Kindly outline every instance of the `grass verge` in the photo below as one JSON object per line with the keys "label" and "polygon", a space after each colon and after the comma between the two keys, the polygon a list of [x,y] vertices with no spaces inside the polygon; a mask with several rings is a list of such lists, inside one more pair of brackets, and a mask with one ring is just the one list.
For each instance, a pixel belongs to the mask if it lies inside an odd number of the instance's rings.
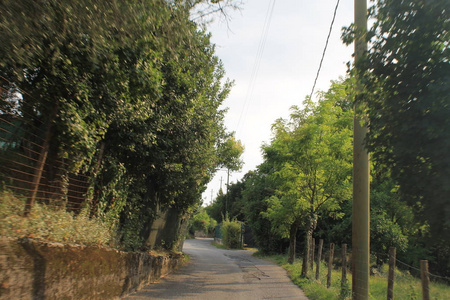
{"label": "grass verge", "polygon": [[[339,269],[333,269],[331,279],[331,285],[329,289],[326,287],[327,281],[327,266],[323,262],[320,267],[320,275],[318,280],[310,278],[301,278],[301,271],[302,264],[299,258],[293,265],[287,263],[287,256],[279,255],[264,256],[257,252],[254,256],[269,260],[281,266],[286,269],[292,281],[302,289],[310,300],[320,300],[324,299],[335,300],[351,299],[351,271],[348,269],[347,281],[344,285],[344,292],[341,292],[341,275],[342,271]],[[405,299],[418,300],[422,299],[421,281],[407,273],[396,269],[394,288],[394,299]],[[385,265],[379,275],[370,276],[370,288],[369,299],[380,300],[387,299],[387,268]],[[450,286],[445,284],[432,282],[430,286],[430,298],[436,300],[446,300],[450,294]],[[313,272],[310,271],[310,277],[312,277]],[[316,270],[314,265],[314,275]]]}
{"label": "grass verge", "polygon": [[232,249],[227,248],[225,245],[217,243],[213,241],[212,240],[211,245],[212,245],[219,249],[230,250]]}
{"label": "grass verge", "polygon": [[190,258],[189,254],[183,253],[184,258],[183,259],[182,265],[184,265],[190,262],[191,260],[191,256]]}
{"label": "grass verge", "polygon": [[28,217],[23,217],[22,213],[25,205],[25,201],[7,192],[0,192],[0,236],[15,237],[19,238],[24,237],[34,238],[57,242],[72,243],[76,244],[106,246],[117,247],[118,244],[115,231],[100,220],[96,218],[89,218],[87,212],[82,212],[78,215],[68,212],[61,208],[54,208],[41,204],[35,203],[31,212]]}

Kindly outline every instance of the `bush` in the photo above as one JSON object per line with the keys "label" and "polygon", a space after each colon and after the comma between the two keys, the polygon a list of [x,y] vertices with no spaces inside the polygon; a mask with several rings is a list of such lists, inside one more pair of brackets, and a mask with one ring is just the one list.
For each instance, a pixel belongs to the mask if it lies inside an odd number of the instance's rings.
{"label": "bush", "polygon": [[194,214],[190,220],[189,227],[189,234],[194,235],[196,230],[197,231],[203,231],[206,235],[211,236],[213,233],[217,224],[217,223],[214,219],[210,218],[210,217],[204,208],[199,208],[195,214]]}
{"label": "bush", "polygon": [[228,248],[233,249],[238,249],[242,248],[242,241],[241,222],[240,222],[236,220],[231,221],[227,218],[223,221],[222,226],[222,228],[221,228],[223,236],[222,241],[224,245]]}
{"label": "bush", "polygon": [[68,212],[61,208],[55,208],[41,204],[35,203],[29,217],[23,217],[23,209],[25,205],[24,199],[19,198],[8,192],[0,192],[0,235],[12,237],[29,237],[58,242],[117,247],[117,238],[114,227],[104,223],[100,220],[96,218],[89,218],[88,214],[85,210],[76,216],[72,213]]}

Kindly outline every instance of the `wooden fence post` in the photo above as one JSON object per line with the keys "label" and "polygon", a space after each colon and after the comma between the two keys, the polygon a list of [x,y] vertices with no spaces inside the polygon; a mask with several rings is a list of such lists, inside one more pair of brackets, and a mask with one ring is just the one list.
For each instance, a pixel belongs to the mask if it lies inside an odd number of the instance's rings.
{"label": "wooden fence post", "polygon": [[389,266],[388,281],[387,300],[393,300],[394,298],[394,283],[396,255],[396,249],[395,247],[391,247],[389,251]]}
{"label": "wooden fence post", "polygon": [[347,244],[342,244],[342,268],[341,287],[341,292],[344,293],[346,292],[347,288],[347,248]]}
{"label": "wooden fence post", "polygon": [[334,252],[334,243],[330,243],[330,247],[328,261],[328,266],[327,283],[327,288],[330,288],[331,284],[331,276],[333,260]]}
{"label": "wooden fence post", "polygon": [[428,261],[426,260],[421,260],[420,263],[421,278],[422,284],[422,294],[423,300],[428,300],[430,299],[429,290],[429,278],[428,265]]}
{"label": "wooden fence post", "polygon": [[322,254],[323,242],[324,242],[322,238],[321,240],[320,238],[319,243],[317,256],[316,265],[316,280],[320,279],[319,278],[320,272],[320,263]]}

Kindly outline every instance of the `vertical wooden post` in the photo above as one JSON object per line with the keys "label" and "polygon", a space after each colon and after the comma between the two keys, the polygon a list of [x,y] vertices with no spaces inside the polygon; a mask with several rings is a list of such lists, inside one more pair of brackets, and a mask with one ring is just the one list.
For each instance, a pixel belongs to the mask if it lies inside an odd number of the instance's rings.
{"label": "vertical wooden post", "polygon": [[428,300],[430,299],[429,290],[429,278],[428,265],[428,261],[426,260],[421,260],[420,263],[421,278],[422,284],[422,299],[424,300]]}
{"label": "vertical wooden post", "polygon": [[387,300],[393,300],[394,298],[394,279],[395,273],[396,249],[395,247],[391,247],[389,251],[389,268],[388,281]]}
{"label": "vertical wooden post", "polygon": [[313,273],[314,268],[314,264],[315,248],[315,238],[311,238],[311,246],[310,255],[310,259],[309,264],[310,262],[310,268]]}
{"label": "vertical wooden post", "polygon": [[316,264],[316,280],[319,280],[320,272],[320,264],[322,253],[323,243],[323,239],[320,239],[319,242],[317,257]]}
{"label": "vertical wooden post", "polygon": [[346,287],[347,281],[347,244],[342,244],[342,268],[341,287],[341,292],[343,292],[348,288]]}
{"label": "vertical wooden post", "polygon": [[330,243],[329,255],[328,260],[328,266],[327,283],[327,288],[330,288],[331,284],[331,275],[333,262],[334,252],[334,243]]}

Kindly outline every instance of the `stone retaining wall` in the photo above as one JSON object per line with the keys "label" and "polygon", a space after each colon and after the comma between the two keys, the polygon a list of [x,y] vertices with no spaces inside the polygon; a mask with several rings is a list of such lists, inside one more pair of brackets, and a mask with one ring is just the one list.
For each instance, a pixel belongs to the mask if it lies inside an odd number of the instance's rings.
{"label": "stone retaining wall", "polygon": [[0,237],[0,299],[116,299],[139,289],[178,268],[183,262],[183,254],[152,255],[148,253],[128,252],[123,252],[108,248],[73,245],[41,241],[27,238],[19,239]]}

